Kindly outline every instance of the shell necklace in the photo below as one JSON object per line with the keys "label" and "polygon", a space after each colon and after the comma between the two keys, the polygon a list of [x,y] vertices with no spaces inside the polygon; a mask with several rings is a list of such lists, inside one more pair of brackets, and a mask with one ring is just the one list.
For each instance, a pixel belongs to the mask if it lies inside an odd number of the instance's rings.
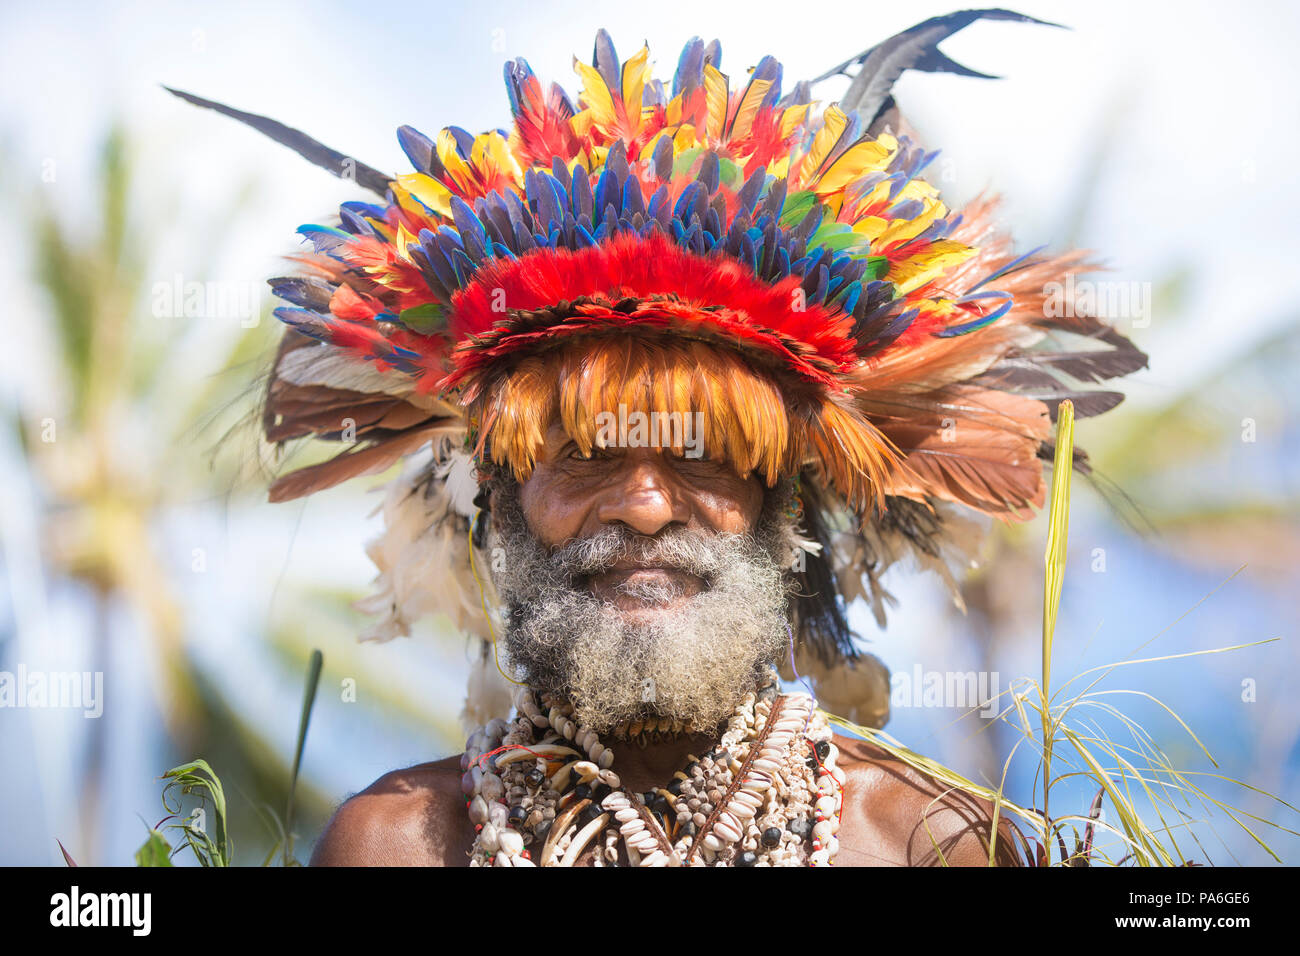
{"label": "shell necklace", "polygon": [[462,761],[462,786],[477,834],[471,852],[470,866],[572,866],[590,846],[597,866],[830,866],[837,850],[844,780],[829,725],[809,694],[780,694],[773,676],[738,704],[717,746],[703,757],[690,756],[688,765],[666,786],[643,794],[624,791],[613,767],[614,755],[592,730],[575,723],[571,704],[523,686],[516,694],[514,719],[494,719],[470,735]]}

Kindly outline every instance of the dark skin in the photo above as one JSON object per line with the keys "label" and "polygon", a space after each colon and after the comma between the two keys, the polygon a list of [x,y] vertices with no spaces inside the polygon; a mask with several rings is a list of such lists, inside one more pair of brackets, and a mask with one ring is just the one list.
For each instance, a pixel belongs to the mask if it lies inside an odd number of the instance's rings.
{"label": "dark skin", "polygon": [[[605,525],[618,524],[650,537],[670,527],[740,533],[752,530],[760,515],[765,490],[758,476],[739,476],[725,460],[681,458],[658,448],[611,449],[584,456],[557,423],[551,427],[531,476],[521,485],[520,502],[531,529],[548,547],[591,535]],[[868,742],[835,736],[846,781],[836,864],[865,866],[988,865],[992,807],[987,802],[947,789]],[[387,774],[339,807],[313,851],[312,865],[465,866],[476,833],[466,814],[458,756]],[[688,762],[688,754],[704,754],[717,740],[705,734],[639,747],[613,741],[619,775],[626,789],[639,792],[661,785]],[[658,613],[665,605],[646,605],[612,590],[622,581],[638,577],[675,583],[687,595],[698,592],[706,583],[677,569],[628,566],[593,577],[585,584],[631,618]],[[999,823],[995,863],[1012,866],[1019,862],[1005,817]]]}

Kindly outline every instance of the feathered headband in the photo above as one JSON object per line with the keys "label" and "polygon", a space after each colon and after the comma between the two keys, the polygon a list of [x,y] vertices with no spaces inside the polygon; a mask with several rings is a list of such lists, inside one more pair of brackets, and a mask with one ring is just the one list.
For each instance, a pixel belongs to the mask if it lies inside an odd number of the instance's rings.
{"label": "feathered headband", "polygon": [[[882,571],[909,554],[956,586],[955,574],[971,563],[987,515],[1022,520],[1043,504],[1052,418],[1061,399],[1073,399],[1079,415],[1102,413],[1122,400],[1118,391],[1082,391],[1057,376],[1091,384],[1145,367],[1147,357],[1108,324],[1076,308],[1045,309],[1048,288],[1088,265],[1080,253],[1017,255],[991,224],[992,202],[980,199],[954,215],[920,174],[934,156],[909,141],[888,90],[905,68],[981,76],[940,54],[937,43],[978,18],[1040,22],[1002,9],[939,16],[897,35],[818,78],[857,71],[840,103],[816,110],[806,82],[783,94],[781,64],[765,56],[741,83],[721,72],[719,45],[689,41],[668,86],[652,76],[647,48],[621,62],[606,32],[598,32],[591,64],[574,61],[583,86],[576,103],[556,84],[545,89],[522,58],[504,67],[514,128],[475,135],[451,126],[432,139],[407,126],[397,135],[415,171],[390,177],[271,120],[178,92],[184,99],[235,117],[384,198],[384,203],[344,202],[337,224],[300,227],[313,251],[295,258],[301,271],[271,281],[287,331],[272,369],[263,425],[271,443],[311,437],[352,442],[341,455],[276,479],[271,500],[289,500],[410,459],[383,504],[386,532],[369,550],[381,573],[367,608],[382,615],[378,639],[406,633],[416,616],[445,610],[462,630],[489,640],[490,581],[476,578],[476,463],[488,457],[525,478],[555,407],[580,447],[591,447],[591,426],[572,409],[597,410],[628,391],[628,368],[640,368],[644,399],[672,412],[711,407],[709,437],[741,471],[799,479],[806,552],[795,611],[801,669],[816,671],[821,697],[863,723],[883,723],[888,697],[883,668],[855,646],[844,604],[864,596],[883,625]],[[485,643],[467,717],[491,708]]]}

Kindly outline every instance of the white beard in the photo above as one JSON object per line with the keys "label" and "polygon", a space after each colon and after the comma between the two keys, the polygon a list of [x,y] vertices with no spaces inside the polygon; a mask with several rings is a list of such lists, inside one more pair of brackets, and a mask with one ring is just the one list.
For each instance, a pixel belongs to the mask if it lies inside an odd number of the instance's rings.
{"label": "white beard", "polygon": [[[704,732],[722,723],[763,674],[781,658],[788,647],[790,576],[785,573],[795,541],[796,522],[785,515],[784,483],[768,496],[754,536],[671,529],[648,539],[617,525],[548,554],[524,519],[513,482],[497,480],[491,490],[493,544],[504,549],[504,565],[493,577],[506,610],[505,647],[531,686],[572,702],[578,722],[602,733],[625,721],[654,716],[688,722]],[[605,570],[622,557],[634,556],[693,573],[707,582],[704,590],[639,620],[629,620],[615,605],[597,597],[573,579]],[[676,596],[669,587],[640,585],[619,589],[651,606]]]}

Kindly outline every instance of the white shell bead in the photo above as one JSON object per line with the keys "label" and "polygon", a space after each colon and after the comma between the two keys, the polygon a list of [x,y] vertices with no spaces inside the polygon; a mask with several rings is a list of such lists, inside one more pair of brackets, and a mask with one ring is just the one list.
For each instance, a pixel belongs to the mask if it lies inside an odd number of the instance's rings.
{"label": "white shell bead", "polygon": [[741,831],[725,824],[719,820],[714,823],[713,832],[729,843],[733,843],[737,841],[741,838]]}
{"label": "white shell bead", "polygon": [[482,777],[479,786],[479,791],[485,799],[492,801],[501,799],[504,795],[505,791],[504,785],[500,777],[493,773],[485,773]]}
{"label": "white shell bead", "polygon": [[[617,790],[621,785],[621,781],[617,774],[611,770],[605,769],[601,769],[598,774],[598,779],[613,790]],[[623,805],[628,805],[625,796],[623,799]],[[599,757],[597,761],[599,766]]]}
{"label": "white shell bead", "polygon": [[471,801],[469,807],[468,812],[471,822],[475,824],[485,824],[488,820],[488,808],[487,803],[482,796],[476,794]]}
{"label": "white shell bead", "polygon": [[513,830],[506,830],[499,833],[498,840],[501,850],[513,856],[522,853],[524,846],[522,834]]}

